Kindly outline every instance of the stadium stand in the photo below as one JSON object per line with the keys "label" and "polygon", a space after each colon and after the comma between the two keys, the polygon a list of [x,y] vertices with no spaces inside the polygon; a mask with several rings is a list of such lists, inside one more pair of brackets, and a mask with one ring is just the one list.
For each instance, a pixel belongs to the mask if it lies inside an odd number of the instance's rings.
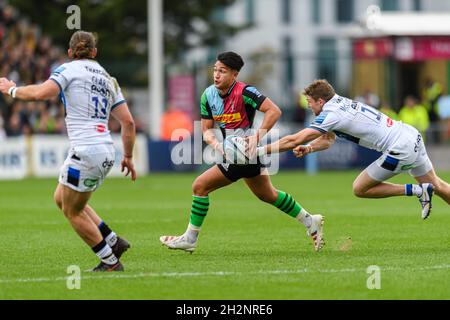
{"label": "stadium stand", "polygon": [[[66,60],[61,49],[53,45],[51,39],[43,34],[38,27],[20,14],[16,9],[9,5],[0,6],[0,76],[9,78],[19,85],[25,85],[42,82],[47,80],[52,70]],[[65,132],[64,119],[64,109],[61,103],[56,99],[46,102],[38,102],[26,103],[1,97],[0,102],[0,125],[3,121],[3,127],[7,136],[29,135],[33,133],[48,134]]]}

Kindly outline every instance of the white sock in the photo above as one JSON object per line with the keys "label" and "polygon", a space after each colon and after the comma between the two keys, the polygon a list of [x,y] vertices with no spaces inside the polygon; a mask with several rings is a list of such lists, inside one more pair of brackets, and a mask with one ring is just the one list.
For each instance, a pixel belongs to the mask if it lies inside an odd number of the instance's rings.
{"label": "white sock", "polygon": [[305,225],[306,228],[310,228],[312,223],[312,218],[310,214],[303,208],[302,208],[300,212],[297,216],[296,219]]}
{"label": "white sock", "polygon": [[200,227],[195,226],[189,223],[188,227],[184,235],[185,235],[188,241],[192,243],[196,242],[197,241],[200,229]]}
{"label": "white sock", "polygon": [[109,265],[113,265],[117,263],[118,261],[117,257],[113,254],[111,247],[107,244],[97,252],[96,251],[96,255],[101,259],[101,261]]}
{"label": "white sock", "polygon": [[414,184],[412,186],[412,193],[417,196],[420,197],[422,195],[423,191],[422,187],[420,186],[422,185],[418,185]]}
{"label": "white sock", "polygon": [[114,246],[117,242],[117,237],[116,233],[112,231],[105,239],[105,240],[110,247]]}

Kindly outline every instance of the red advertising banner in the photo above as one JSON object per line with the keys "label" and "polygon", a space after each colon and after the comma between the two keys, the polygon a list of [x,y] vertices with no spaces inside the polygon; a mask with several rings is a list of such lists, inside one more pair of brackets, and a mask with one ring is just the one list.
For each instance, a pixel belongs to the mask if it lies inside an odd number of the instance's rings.
{"label": "red advertising banner", "polygon": [[412,61],[422,61],[434,59],[446,59],[450,60],[450,36],[446,37],[410,37],[388,38],[381,38],[359,39],[353,41],[353,54],[355,59],[377,59],[389,57],[393,57],[398,60],[407,62]]}
{"label": "red advertising banner", "polygon": [[353,41],[353,54],[355,59],[377,59],[392,56],[393,50],[393,42],[391,38],[373,38],[369,39],[359,39]]}
{"label": "red advertising banner", "polygon": [[169,103],[175,106],[180,109],[184,110],[190,113],[194,111],[195,105],[195,82],[193,76],[189,75],[177,75],[169,78],[169,85],[168,87],[169,93],[168,97]]}
{"label": "red advertising banner", "polygon": [[403,37],[396,39],[396,46],[395,55],[396,59],[403,61],[421,61],[435,59],[450,59],[450,37]]}

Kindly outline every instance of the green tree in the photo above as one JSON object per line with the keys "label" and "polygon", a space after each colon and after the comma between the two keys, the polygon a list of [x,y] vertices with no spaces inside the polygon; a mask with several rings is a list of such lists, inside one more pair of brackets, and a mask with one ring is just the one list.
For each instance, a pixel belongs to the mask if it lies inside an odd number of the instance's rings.
{"label": "green tree", "polygon": [[[81,8],[81,29],[97,33],[99,40],[99,59],[114,74],[118,74],[122,82],[133,84],[144,84],[147,80],[147,0],[80,0],[75,3]],[[164,32],[165,54],[168,63],[178,61],[186,50],[195,46],[213,46],[219,44],[222,37],[233,34],[241,29],[226,24],[220,16],[221,9],[232,4],[236,0],[163,0],[164,20]],[[27,17],[41,28],[43,33],[50,36],[56,45],[67,48],[69,39],[74,30],[69,30],[66,26],[66,21],[70,15],[66,13],[67,8],[74,3],[67,0],[45,0],[41,1],[19,0],[9,0],[10,4],[17,8],[23,17]]]}

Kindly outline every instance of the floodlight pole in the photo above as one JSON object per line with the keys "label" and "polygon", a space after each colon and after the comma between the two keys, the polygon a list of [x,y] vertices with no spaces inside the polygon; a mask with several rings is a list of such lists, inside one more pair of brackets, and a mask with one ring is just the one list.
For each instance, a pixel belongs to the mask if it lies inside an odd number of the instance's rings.
{"label": "floodlight pole", "polygon": [[147,0],[148,20],[148,42],[149,46],[148,55],[148,76],[149,82],[148,86],[150,106],[149,104],[150,115],[148,131],[152,139],[157,140],[160,136],[160,120],[162,116],[165,92],[164,87],[164,59],[163,52],[164,48],[163,41],[163,0]]}

